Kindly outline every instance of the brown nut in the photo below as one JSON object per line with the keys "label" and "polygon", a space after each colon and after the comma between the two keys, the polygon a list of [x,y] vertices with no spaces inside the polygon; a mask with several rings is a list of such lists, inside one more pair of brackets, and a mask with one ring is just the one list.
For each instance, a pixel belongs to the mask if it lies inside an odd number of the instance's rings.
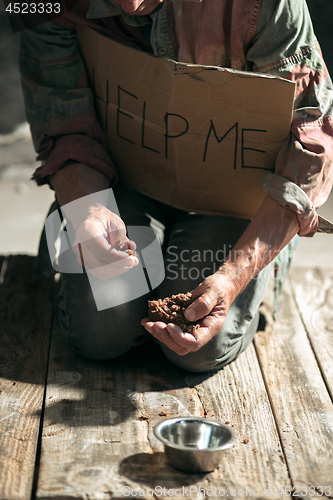
{"label": "brown nut", "polygon": [[129,255],[132,256],[137,256],[137,252],[129,248],[129,240],[119,240],[114,244],[114,248],[117,250],[125,252]]}

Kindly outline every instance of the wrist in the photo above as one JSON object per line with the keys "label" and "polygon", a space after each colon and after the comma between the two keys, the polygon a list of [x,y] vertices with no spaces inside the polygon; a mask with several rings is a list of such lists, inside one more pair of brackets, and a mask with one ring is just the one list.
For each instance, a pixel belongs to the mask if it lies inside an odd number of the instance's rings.
{"label": "wrist", "polygon": [[75,230],[90,216],[107,209],[106,208],[108,197],[109,180],[101,173],[83,164],[74,162],[69,163],[55,174],[50,177],[50,182],[56,193],[57,198],[62,208],[65,215],[71,222]]}
{"label": "wrist", "polygon": [[215,293],[218,299],[218,300],[223,296],[223,301],[228,303],[228,308],[240,292],[242,287],[241,282],[241,278],[238,272],[237,267],[225,261],[220,267],[214,274],[207,278],[208,280],[211,278],[215,288]]}
{"label": "wrist", "polygon": [[68,164],[50,177],[50,182],[56,193],[59,202],[61,206],[65,205],[80,198],[108,189],[110,185],[109,179],[100,172],[83,164],[73,162]]}
{"label": "wrist", "polygon": [[224,287],[228,287],[232,302],[240,292],[242,292],[249,282],[257,273],[256,265],[251,257],[248,254],[246,258],[243,252],[237,252],[237,257],[232,258],[231,254],[228,257],[216,272],[216,274],[224,278],[225,282]]}
{"label": "wrist", "polygon": [[75,231],[87,220],[103,221],[110,213],[110,212],[106,206],[107,202],[107,198],[104,203],[103,196],[105,193],[102,192],[98,193],[94,193],[83,198],[80,198],[68,204],[61,206],[62,210],[65,217],[69,219]]}

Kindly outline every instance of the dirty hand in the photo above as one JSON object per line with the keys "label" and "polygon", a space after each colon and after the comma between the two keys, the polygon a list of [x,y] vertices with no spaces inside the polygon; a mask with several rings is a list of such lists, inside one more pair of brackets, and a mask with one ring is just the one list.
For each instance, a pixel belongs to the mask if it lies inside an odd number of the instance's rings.
{"label": "dirty hand", "polygon": [[120,217],[102,206],[94,207],[76,229],[76,238],[73,247],[77,261],[81,264],[94,276],[100,280],[105,280],[114,278],[128,271],[139,263],[138,258],[123,251],[117,250],[115,247],[116,242],[124,239],[127,243],[128,250],[135,251],[136,246],[134,242],[129,240],[126,235],[126,228],[124,223]]}
{"label": "dirty hand", "polygon": [[179,355],[185,355],[190,352],[197,351],[214,337],[221,329],[223,325],[230,306],[237,295],[232,282],[227,276],[223,274],[216,273],[206,278],[197,288],[192,291],[193,296],[198,296],[198,299],[187,308],[185,312],[185,318],[192,322],[198,322],[201,328],[195,329],[192,334],[183,332],[178,326],[171,323],[167,324],[163,322],[152,322],[149,317],[144,319],[140,322],[150,334]]}

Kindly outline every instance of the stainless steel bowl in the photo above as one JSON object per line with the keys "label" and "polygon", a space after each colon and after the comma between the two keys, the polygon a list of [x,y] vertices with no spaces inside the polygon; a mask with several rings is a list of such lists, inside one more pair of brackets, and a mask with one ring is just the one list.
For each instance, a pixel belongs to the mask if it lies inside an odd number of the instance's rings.
{"label": "stainless steel bowl", "polygon": [[210,419],[194,417],[182,417],[164,420],[157,425],[154,429],[154,433],[157,438],[164,443],[166,457],[169,464],[176,469],[187,472],[194,473],[210,472],[217,468],[226,450],[235,444],[237,439],[237,435],[233,428],[221,422]]}

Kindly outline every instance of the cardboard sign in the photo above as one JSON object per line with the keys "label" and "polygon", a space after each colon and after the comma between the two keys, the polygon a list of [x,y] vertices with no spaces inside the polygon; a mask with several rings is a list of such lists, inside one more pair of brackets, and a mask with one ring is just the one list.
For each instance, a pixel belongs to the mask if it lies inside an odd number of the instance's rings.
{"label": "cardboard sign", "polygon": [[295,86],[293,82],[276,77],[213,67],[184,64],[150,55],[124,46],[85,26],[78,26],[78,35],[80,48],[85,60],[91,83],[95,93],[97,111],[108,140],[109,151],[123,182],[130,187],[148,196],[180,209],[200,213],[226,215],[244,218],[253,218],[264,198],[263,177],[267,171],[273,171],[277,155],[290,130]]}

